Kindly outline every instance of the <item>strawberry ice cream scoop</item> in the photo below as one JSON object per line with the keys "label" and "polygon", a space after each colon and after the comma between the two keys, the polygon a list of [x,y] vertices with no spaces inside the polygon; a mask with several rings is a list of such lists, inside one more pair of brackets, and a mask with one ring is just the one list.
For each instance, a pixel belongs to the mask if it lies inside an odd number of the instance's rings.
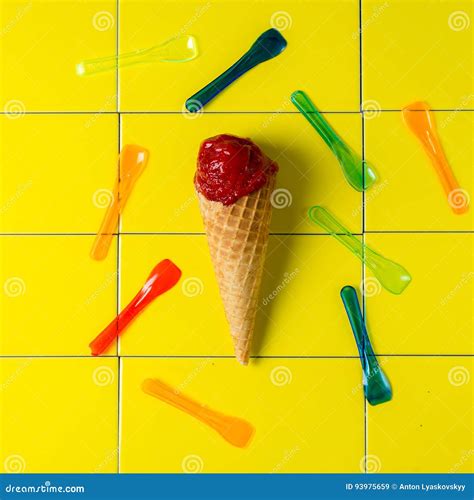
{"label": "strawberry ice cream scoop", "polygon": [[225,205],[234,204],[237,200],[258,190],[266,184],[271,176],[277,172],[278,168],[277,164],[267,157],[258,146],[248,139],[241,138],[231,135],[223,134],[205,140],[201,145],[198,156],[197,169],[194,182],[197,191],[210,201],[217,201]]}

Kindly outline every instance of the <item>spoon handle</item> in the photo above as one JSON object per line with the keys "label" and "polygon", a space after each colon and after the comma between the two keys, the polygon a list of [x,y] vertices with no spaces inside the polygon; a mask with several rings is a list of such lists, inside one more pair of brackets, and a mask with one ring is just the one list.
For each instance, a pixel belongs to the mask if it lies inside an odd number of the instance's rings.
{"label": "spoon handle", "polygon": [[246,53],[240,59],[224,72],[192,96],[186,100],[185,107],[190,112],[196,112],[213,99],[221,92],[242,75],[263,61],[252,58],[252,48]]}
{"label": "spoon handle", "polygon": [[252,425],[243,419],[226,415],[203,405],[197,402],[163,382],[157,379],[146,379],[142,385],[142,390],[146,393],[157,398],[186,413],[212,428],[220,434],[226,441],[235,446],[243,448],[248,444],[254,433],[254,429]]}
{"label": "spoon handle", "polygon": [[138,50],[128,53],[122,54],[118,56],[115,55],[93,59],[83,61],[76,66],[76,71],[79,76],[83,76],[92,75],[101,72],[116,70],[116,68],[128,66],[144,62],[147,62],[147,56],[150,51],[146,49],[144,50]]}
{"label": "spoon handle", "polygon": [[295,92],[290,96],[293,103],[313,127],[320,135],[325,142],[335,154],[337,154],[337,150],[343,143],[343,141],[323,116],[317,109],[314,104],[306,93],[300,90]]}
{"label": "spoon handle", "polygon": [[427,103],[423,102],[415,102],[405,107],[402,111],[402,115],[405,123],[408,127],[418,139],[430,160],[438,176],[453,212],[457,214],[462,214],[468,211],[469,200],[463,193],[452,169],[448,161],[440,140],[436,127],[433,114]]}
{"label": "spoon handle", "polygon": [[312,206],[309,211],[309,216],[312,221],[313,222],[320,226],[333,236],[359,258],[363,261],[364,259],[364,244],[352,234],[327,211],[327,210],[320,206]]}
{"label": "spoon handle", "polygon": [[[376,367],[378,364],[366,329],[356,291],[352,286],[346,286],[341,289],[340,294],[352,329],[363,365],[365,372],[367,366],[372,366]],[[367,358],[369,357],[373,357],[374,361]]]}

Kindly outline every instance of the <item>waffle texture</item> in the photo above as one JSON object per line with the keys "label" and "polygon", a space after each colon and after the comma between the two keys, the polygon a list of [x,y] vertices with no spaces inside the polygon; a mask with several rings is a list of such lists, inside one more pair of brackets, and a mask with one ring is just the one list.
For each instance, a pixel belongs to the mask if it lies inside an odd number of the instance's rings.
{"label": "waffle texture", "polygon": [[264,262],[267,247],[271,214],[271,196],[275,183],[275,175],[271,175],[266,185],[255,192],[241,198],[234,204],[226,206],[219,202],[210,201],[198,192],[200,208],[207,236],[210,253],[232,339],[237,360],[244,365],[248,363],[256,316]]}

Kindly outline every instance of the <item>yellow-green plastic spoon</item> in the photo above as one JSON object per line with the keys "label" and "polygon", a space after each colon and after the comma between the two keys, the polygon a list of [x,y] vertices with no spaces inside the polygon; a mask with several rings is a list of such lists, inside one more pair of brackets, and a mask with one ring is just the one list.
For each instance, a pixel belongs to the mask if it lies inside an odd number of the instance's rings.
{"label": "yellow-green plastic spoon", "polygon": [[386,258],[363,243],[351,233],[324,208],[320,206],[314,206],[310,208],[308,213],[311,221],[320,226],[333,236],[345,246],[365,264],[373,273],[383,287],[388,291],[397,295],[402,293],[412,280],[411,276],[405,268],[398,264]]}
{"label": "yellow-green plastic spoon", "polygon": [[130,66],[131,65],[158,62],[186,62],[198,57],[198,52],[197,41],[192,35],[183,35],[168,40],[159,45],[154,46],[146,49],[141,49],[116,56],[111,56],[87,60],[79,63],[76,67],[76,73],[80,76],[92,75],[101,72],[114,70],[118,67]]}

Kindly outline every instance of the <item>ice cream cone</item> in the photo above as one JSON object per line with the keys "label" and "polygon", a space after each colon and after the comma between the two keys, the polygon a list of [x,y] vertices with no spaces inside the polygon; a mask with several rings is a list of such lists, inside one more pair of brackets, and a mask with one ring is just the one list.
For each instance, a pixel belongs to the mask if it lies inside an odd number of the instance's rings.
{"label": "ice cream cone", "polygon": [[271,196],[275,182],[275,174],[268,176],[267,183],[255,192],[240,198],[233,204],[225,205],[216,201],[211,201],[197,191],[213,265],[230,330],[234,346],[235,356],[240,363],[245,365],[248,363],[256,315],[258,308],[259,294],[268,239],[271,214]]}

